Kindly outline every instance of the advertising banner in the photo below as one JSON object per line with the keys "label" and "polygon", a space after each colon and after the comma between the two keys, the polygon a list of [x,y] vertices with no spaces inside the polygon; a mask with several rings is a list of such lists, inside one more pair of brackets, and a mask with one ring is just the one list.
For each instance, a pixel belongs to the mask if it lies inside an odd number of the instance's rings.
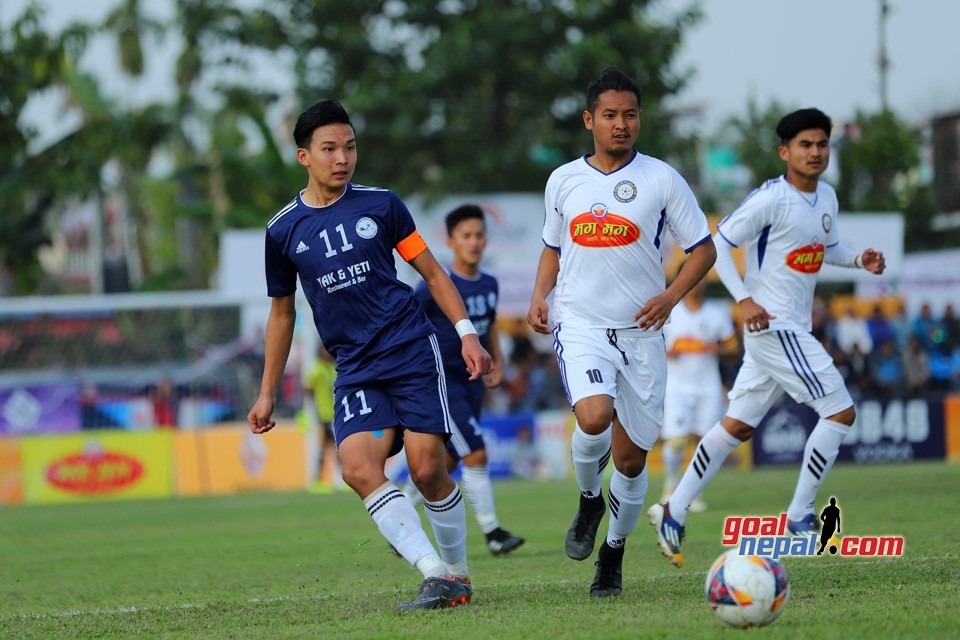
{"label": "advertising banner", "polygon": [[0,438],[0,505],[20,504],[23,500],[22,467],[22,458],[19,441],[12,438]]}
{"label": "advertising banner", "polygon": [[167,497],[171,494],[172,438],[169,432],[156,432],[132,434],[112,431],[81,435],[25,437],[21,441],[24,492],[25,502],[32,503],[78,502],[94,500]]}
{"label": "advertising banner", "polygon": [[[857,404],[857,419],[841,445],[837,460],[861,463],[905,461],[919,459],[942,459],[946,456],[945,417],[944,402],[938,400],[916,399],[893,399],[889,400],[866,400]],[[816,413],[808,407],[791,401],[773,407],[761,422],[753,439],[754,463],[758,465],[783,464],[798,464],[802,460],[806,440],[819,419]]]}
{"label": "advertising banner", "polygon": [[306,444],[303,432],[294,426],[278,426],[266,434],[255,435],[245,426],[231,426],[175,433],[176,493],[183,496],[210,495],[223,495],[244,492],[271,490],[302,490],[307,484]]}
{"label": "advertising banner", "polygon": [[80,386],[74,383],[54,383],[17,386],[10,388],[0,389],[0,435],[17,436],[43,433],[70,432],[80,431]]}

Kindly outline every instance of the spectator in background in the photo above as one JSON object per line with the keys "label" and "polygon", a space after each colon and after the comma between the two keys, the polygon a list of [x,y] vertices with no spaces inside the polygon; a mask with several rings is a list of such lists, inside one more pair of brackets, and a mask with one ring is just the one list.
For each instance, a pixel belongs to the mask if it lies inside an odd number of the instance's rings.
{"label": "spectator in background", "polygon": [[540,354],[540,363],[543,375],[539,398],[537,404],[540,410],[554,410],[568,407],[568,402],[557,358],[552,354]]}
{"label": "spectator in background", "polygon": [[937,341],[938,337],[942,340],[940,323],[933,318],[931,306],[925,302],[921,307],[918,317],[913,320],[911,327],[911,334],[917,337],[922,347],[928,352],[933,349]]}
{"label": "spectator in background", "polygon": [[890,321],[891,326],[893,329],[897,346],[902,353],[906,350],[908,339],[912,332],[912,323],[907,313],[905,304],[902,300],[897,306],[897,310],[894,316]]}
{"label": "spectator in background", "polygon": [[895,342],[892,336],[880,342],[878,347],[873,350],[868,358],[868,367],[871,391],[884,396],[898,396],[902,393],[904,380],[902,359],[896,348]]}
{"label": "spectator in background", "polygon": [[538,408],[538,401],[544,381],[544,373],[540,363],[540,356],[530,344],[516,343],[510,358],[510,366],[506,373],[504,384],[510,401],[509,406],[511,412],[535,412]]}
{"label": "spectator in background", "polygon": [[[811,328],[811,334],[822,344],[827,348],[835,340],[835,325],[830,315],[828,307],[825,301],[819,297],[815,297],[812,305]],[[738,332],[741,336],[743,332]]]}
{"label": "spectator in background", "polygon": [[960,347],[960,319],[956,314],[953,304],[948,303],[945,307],[944,314],[941,323],[945,332],[944,343],[952,352]]}
{"label": "spectator in background", "polygon": [[511,452],[511,473],[519,478],[530,479],[536,479],[544,477],[544,466],[534,440],[532,425],[524,424],[518,427],[516,435],[516,442]]}
{"label": "spectator in background", "polygon": [[[888,340],[896,341],[896,334],[893,325],[884,313],[883,306],[879,303],[874,306],[870,316],[866,320],[867,329],[874,346],[880,345]],[[899,345],[894,344],[895,348]]]}
{"label": "spectator in background", "polygon": [[855,385],[861,394],[865,391],[869,389],[869,381],[868,360],[869,354],[862,352],[859,343],[853,343],[851,350],[846,352],[851,371],[851,384]]}
{"label": "spectator in background", "polygon": [[155,427],[162,428],[175,428],[177,425],[177,404],[176,389],[169,378],[164,378],[155,387],[152,394],[152,399]]}
{"label": "spectator in background", "polygon": [[930,363],[928,354],[922,345],[918,336],[911,334],[907,339],[906,347],[903,353],[903,366],[906,390],[907,395],[911,396],[924,395],[928,390],[928,384],[930,376]]}
{"label": "spectator in background", "polygon": [[851,306],[837,322],[836,327],[836,342],[841,349],[849,355],[853,353],[854,347],[858,347],[860,353],[864,356],[870,353],[873,347],[873,342],[866,321],[857,315],[855,308]]}

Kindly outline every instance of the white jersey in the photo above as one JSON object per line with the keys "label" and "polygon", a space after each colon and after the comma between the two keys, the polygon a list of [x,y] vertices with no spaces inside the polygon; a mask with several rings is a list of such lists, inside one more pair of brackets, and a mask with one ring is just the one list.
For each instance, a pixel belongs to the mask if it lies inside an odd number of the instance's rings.
{"label": "white jersey", "polygon": [[840,243],[837,227],[838,203],[834,188],[819,180],[816,194],[802,193],[782,177],[770,180],[750,194],[738,208],[719,223],[717,233],[733,247],[747,244],[748,260],[744,283],[752,299],[773,317],[768,330],[784,329],[810,331],[812,327],[812,305],[817,277],[824,260],[825,249]]}
{"label": "white jersey", "polygon": [[718,356],[707,348],[734,337],[735,331],[729,309],[719,304],[704,302],[698,310],[692,312],[682,300],[672,311],[669,322],[663,329],[667,352],[677,352],[675,356],[667,358],[667,393],[703,389],[708,393],[721,388],[721,381]]}
{"label": "white jersey", "polygon": [[545,189],[545,221],[542,239],[546,245],[559,250],[560,264],[552,314],[554,321],[589,328],[624,328],[636,326],[635,316],[649,299],[665,291],[665,279],[662,263],[662,244],[664,231],[669,227],[679,245],[688,252],[711,236],[706,219],[688,185],[674,169],[660,160],[635,152],[634,158],[625,166],[607,175],[588,163],[586,156],[559,167],[550,176]]}

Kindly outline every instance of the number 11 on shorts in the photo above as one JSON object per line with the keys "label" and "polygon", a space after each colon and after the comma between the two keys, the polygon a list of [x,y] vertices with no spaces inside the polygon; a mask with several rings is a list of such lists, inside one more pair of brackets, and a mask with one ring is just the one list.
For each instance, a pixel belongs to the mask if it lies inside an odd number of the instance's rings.
{"label": "number 11 on shorts", "polygon": [[[371,413],[372,409],[367,404],[363,390],[359,390],[353,395],[360,400],[360,408],[359,415],[365,415]],[[344,423],[350,420],[357,415],[351,412],[349,404],[349,396],[345,396],[341,401],[344,411]]]}

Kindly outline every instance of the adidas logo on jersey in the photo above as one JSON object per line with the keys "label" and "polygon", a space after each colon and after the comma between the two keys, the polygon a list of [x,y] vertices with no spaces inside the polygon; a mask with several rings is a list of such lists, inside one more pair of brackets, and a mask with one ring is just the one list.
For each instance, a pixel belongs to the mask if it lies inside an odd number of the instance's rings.
{"label": "adidas logo on jersey", "polygon": [[310,247],[306,245],[303,241],[300,241],[296,249],[296,254],[299,254],[308,250],[309,250]]}

